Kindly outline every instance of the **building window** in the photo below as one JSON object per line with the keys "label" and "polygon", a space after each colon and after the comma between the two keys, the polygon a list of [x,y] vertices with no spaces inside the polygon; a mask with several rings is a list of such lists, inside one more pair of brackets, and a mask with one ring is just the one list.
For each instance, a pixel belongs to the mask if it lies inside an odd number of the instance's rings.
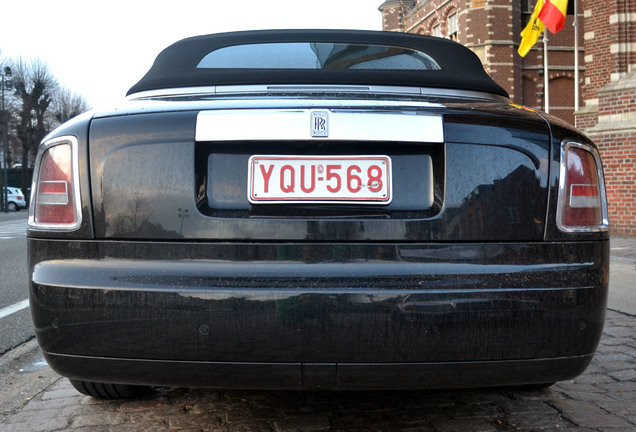
{"label": "building window", "polygon": [[449,16],[448,23],[448,38],[454,41],[457,41],[458,37],[458,14],[455,12]]}
{"label": "building window", "polygon": [[532,10],[529,3],[529,0],[521,0],[521,12],[524,14],[531,14],[532,12]]}
{"label": "building window", "polygon": [[487,0],[472,0],[472,7],[475,8],[481,7],[485,7],[486,5]]}
{"label": "building window", "polygon": [[522,0],[521,3],[521,27],[524,28],[528,23],[531,17],[533,11],[530,5],[529,0]]}
{"label": "building window", "polygon": [[442,37],[441,32],[441,27],[438,25],[437,25],[432,28],[432,36],[438,37]]}

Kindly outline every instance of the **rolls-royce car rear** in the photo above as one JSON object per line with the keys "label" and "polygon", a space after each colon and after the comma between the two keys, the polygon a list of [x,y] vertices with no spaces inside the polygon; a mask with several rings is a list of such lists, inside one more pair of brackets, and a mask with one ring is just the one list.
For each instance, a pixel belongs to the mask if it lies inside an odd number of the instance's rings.
{"label": "rolls-royce car rear", "polygon": [[114,110],[88,113],[58,128],[42,143],[37,158],[28,233],[31,307],[37,338],[50,366],[85,393],[103,397],[128,396],[141,386],[187,386],[296,389],[448,388],[547,384],[579,375],[592,359],[603,328],[608,281],[608,223],[601,162],[595,145],[567,124],[539,112],[511,104],[506,92],[489,78],[473,52],[449,40],[404,34],[355,31],[262,31],[203,36],[180,41],[162,52],[146,76],[130,90],[128,102]]}

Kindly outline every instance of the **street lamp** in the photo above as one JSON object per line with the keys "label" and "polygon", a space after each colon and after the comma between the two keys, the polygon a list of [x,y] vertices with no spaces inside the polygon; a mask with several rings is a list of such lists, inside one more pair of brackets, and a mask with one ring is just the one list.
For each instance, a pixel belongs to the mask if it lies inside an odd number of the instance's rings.
{"label": "street lamp", "polygon": [[7,136],[8,122],[5,107],[5,78],[12,76],[12,71],[10,67],[6,66],[1,74],[2,80],[2,112],[3,142],[3,187],[3,204],[4,212],[8,213],[8,178],[7,155]]}

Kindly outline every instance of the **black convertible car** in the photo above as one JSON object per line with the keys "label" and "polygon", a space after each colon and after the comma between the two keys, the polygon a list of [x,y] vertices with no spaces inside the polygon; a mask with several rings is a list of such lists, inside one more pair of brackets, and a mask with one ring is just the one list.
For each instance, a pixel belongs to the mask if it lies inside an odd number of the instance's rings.
{"label": "black convertible car", "polygon": [[608,220],[601,162],[595,144],[567,124],[546,114],[512,104],[506,92],[487,75],[475,54],[450,40],[407,34],[357,31],[258,31],[201,36],[179,41],[160,53],[150,71],[129,91],[129,100],[117,109],[87,113],[61,126],[45,139],[38,152],[28,228],[30,301],[37,338],[49,364],[81,392],[99,397],[128,397],[149,386],[294,389],[407,389],[545,385],[579,375],[592,359],[602,331],[608,288]]}

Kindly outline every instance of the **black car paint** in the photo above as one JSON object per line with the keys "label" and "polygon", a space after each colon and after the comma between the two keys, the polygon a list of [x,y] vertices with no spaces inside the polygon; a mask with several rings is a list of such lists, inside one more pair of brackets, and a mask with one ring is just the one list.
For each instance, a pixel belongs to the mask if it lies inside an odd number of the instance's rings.
{"label": "black car paint", "polygon": [[[226,373],[233,363],[235,372],[249,376],[267,363],[292,375],[282,388],[301,388],[293,378],[299,364],[346,365],[351,368],[398,370],[406,363],[425,367],[435,363],[497,366],[501,362],[528,361],[561,364],[550,376],[565,379],[577,375],[591,359],[602,330],[605,312],[608,242],[518,244],[512,243],[468,244],[372,244],[162,243],[109,241],[57,242],[31,239],[31,249],[38,249],[30,299],[37,313],[33,317],[43,351],[52,367],[75,379],[95,379],[81,367],[70,372],[69,364],[96,363],[105,356],[111,359],[99,373],[107,380],[162,385],[179,385],[171,375],[150,377],[133,365],[146,363],[147,370],[175,365],[183,377],[189,365],[193,374],[208,368],[212,374],[218,362]],[[509,376],[501,375],[493,384],[545,381],[545,376],[530,377],[519,371]],[[198,385],[231,387],[251,385],[230,375],[212,382],[198,381]],[[410,374],[377,385],[382,388],[415,386]],[[331,388],[343,389],[373,386],[371,376],[347,386],[338,379]],[[434,386],[423,377],[419,377],[417,387]],[[112,371],[106,365],[119,362],[123,367]],[[45,257],[64,255],[64,260],[49,260]],[[346,381],[346,372],[338,371]]]}
{"label": "black car paint", "polygon": [[[499,104],[500,110],[496,114],[472,105],[470,111],[449,107],[444,112],[446,144],[402,143],[287,143],[195,143],[193,134],[198,111],[160,113],[95,119],[91,125],[91,179],[96,238],[141,238],[235,240],[301,240],[326,241],[347,239],[353,241],[491,241],[514,240],[538,241],[543,238],[545,227],[550,146],[548,126],[540,116]],[[215,150],[240,167],[246,167],[249,156],[263,150],[264,145],[269,153],[354,154],[365,152],[390,155],[399,166],[413,160],[414,154],[433,158],[434,202],[430,208],[420,208],[414,197],[412,201],[396,199],[391,205],[372,208],[361,206],[252,206],[243,198],[247,178],[244,169],[234,169],[222,185],[231,185],[237,198],[225,208],[213,208],[208,201],[208,160]],[[396,171],[394,182],[397,190],[410,190],[413,174]],[[516,218],[511,218],[507,211],[515,209]]]}
{"label": "black car paint", "polygon": [[[240,208],[228,214],[208,214],[199,186],[207,184],[193,176],[197,151],[205,153],[205,144],[195,143],[193,133],[197,107],[163,114],[144,111],[77,121],[56,133],[77,135],[81,143],[80,166],[87,167],[89,160],[105,163],[118,152],[142,152],[144,165],[129,157],[120,157],[121,169],[103,179],[103,164],[92,163],[90,180],[84,171],[81,182],[84,224],[77,232],[61,234],[29,232],[30,297],[37,337],[52,368],[70,378],[124,383],[224,387],[339,389],[463,387],[546,382],[571,378],[581,373],[591,359],[602,330],[607,292],[609,247],[606,233],[561,234],[554,227],[558,150],[562,138],[586,139],[568,127],[543,120],[540,115],[493,102],[482,106],[447,103],[444,113],[446,142],[443,146],[442,179],[463,180],[462,193],[449,198],[446,188],[435,189],[435,209],[407,212],[378,209],[357,218],[338,218],[342,209],[329,207],[303,218],[285,219]],[[527,219],[516,227],[506,223],[505,214],[486,227],[470,230],[448,230],[453,209],[448,200],[456,202],[456,217],[465,217],[460,204],[476,202],[483,212],[504,201],[517,184],[519,197],[536,196]],[[494,179],[484,169],[496,162],[508,175]],[[137,204],[160,200],[162,211],[147,211]],[[495,180],[512,179],[509,188],[494,188]],[[489,147],[507,157],[486,157]],[[124,219],[132,230],[118,231]]]}

